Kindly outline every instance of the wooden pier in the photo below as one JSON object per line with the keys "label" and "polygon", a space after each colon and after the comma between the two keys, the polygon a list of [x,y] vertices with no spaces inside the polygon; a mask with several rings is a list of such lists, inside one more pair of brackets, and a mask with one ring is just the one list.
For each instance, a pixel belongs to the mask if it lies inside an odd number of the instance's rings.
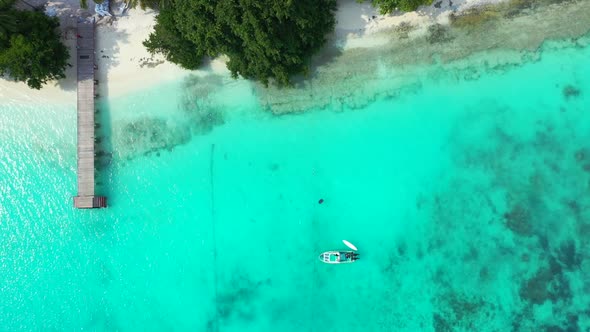
{"label": "wooden pier", "polygon": [[106,197],[100,196],[95,196],[95,102],[96,91],[95,70],[95,44],[94,23],[85,23],[79,22],[77,25],[77,57],[77,152],[78,156],[77,167],[77,172],[78,194],[74,199],[74,206],[77,208],[103,208],[107,206],[106,201]]}

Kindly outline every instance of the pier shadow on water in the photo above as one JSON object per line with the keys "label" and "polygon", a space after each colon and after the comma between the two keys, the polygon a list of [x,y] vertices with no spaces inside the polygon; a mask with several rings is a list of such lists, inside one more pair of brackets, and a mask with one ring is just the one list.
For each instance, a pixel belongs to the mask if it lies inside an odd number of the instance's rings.
{"label": "pier shadow on water", "polygon": [[[97,195],[102,195],[110,198],[112,193],[109,184],[113,184],[113,177],[114,173],[113,168],[113,147],[111,138],[112,134],[111,111],[108,103],[99,98],[96,102],[95,106],[96,136],[95,140],[96,154],[95,158],[96,180],[96,189]],[[113,201],[109,200],[107,205],[111,206]]]}

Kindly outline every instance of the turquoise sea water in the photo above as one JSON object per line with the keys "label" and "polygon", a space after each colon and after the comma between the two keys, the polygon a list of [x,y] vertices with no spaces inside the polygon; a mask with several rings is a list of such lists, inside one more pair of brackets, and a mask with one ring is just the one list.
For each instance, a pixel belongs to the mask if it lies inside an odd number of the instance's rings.
{"label": "turquoise sea water", "polygon": [[[556,41],[545,44],[532,61],[471,77],[463,71],[439,68],[419,78],[419,83],[392,98],[381,94],[366,106],[353,110],[335,106],[294,115],[271,116],[260,103],[256,91],[248,82],[194,77],[101,103],[99,190],[110,198],[108,210],[74,211],[71,198],[76,192],[75,108],[68,105],[25,106],[0,101],[0,330],[170,331],[590,331],[590,127],[590,46]],[[362,260],[347,266],[330,266],[317,261],[319,252],[343,247],[342,238],[359,246]]]}

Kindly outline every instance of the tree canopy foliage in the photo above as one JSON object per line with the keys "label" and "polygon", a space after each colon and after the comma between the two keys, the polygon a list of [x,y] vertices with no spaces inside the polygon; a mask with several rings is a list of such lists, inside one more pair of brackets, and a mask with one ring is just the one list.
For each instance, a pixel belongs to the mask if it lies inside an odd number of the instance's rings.
{"label": "tree canopy foliage", "polygon": [[15,30],[16,28],[16,22],[15,18],[8,14],[7,10],[8,11],[13,4],[13,0],[0,0],[0,38],[7,36],[7,34]]}
{"label": "tree canopy foliage", "polygon": [[158,16],[158,20],[153,32],[148,40],[144,41],[144,46],[153,53],[158,52],[163,54],[167,60],[180,65],[185,68],[190,69],[197,69],[200,65],[205,54],[194,43],[188,39],[183,37],[177,27],[174,20],[174,10],[162,9]]}
{"label": "tree canopy foliage", "polygon": [[309,72],[310,57],[325,43],[327,34],[333,31],[335,23],[334,14],[336,7],[336,0],[287,0],[283,1],[269,0],[220,0],[216,1],[204,0],[175,0],[160,12],[154,31],[144,44],[150,52],[161,52],[171,61],[189,69],[196,69],[205,55],[213,57],[223,54],[229,58],[227,66],[234,77],[240,76],[261,81],[266,85],[271,79],[280,84],[289,84],[291,75]]}
{"label": "tree canopy foliage", "polygon": [[51,18],[38,11],[16,11],[0,4],[0,75],[6,75],[15,80],[26,82],[31,88],[40,89],[47,81],[65,77],[65,69],[69,55],[68,51],[64,44],[60,41],[58,32],[56,30],[59,25],[57,18]]}
{"label": "tree canopy foliage", "polygon": [[[392,12],[396,10],[407,11],[415,11],[419,6],[424,5],[428,5],[432,4],[433,0],[371,0],[373,6],[378,7],[381,14],[387,14]],[[367,0],[357,0],[357,2],[364,2]]]}

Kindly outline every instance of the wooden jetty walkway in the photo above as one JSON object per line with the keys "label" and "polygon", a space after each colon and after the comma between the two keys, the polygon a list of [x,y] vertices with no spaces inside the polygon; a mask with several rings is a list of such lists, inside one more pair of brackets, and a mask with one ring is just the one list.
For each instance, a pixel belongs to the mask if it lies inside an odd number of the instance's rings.
{"label": "wooden jetty walkway", "polygon": [[94,31],[95,27],[94,22],[79,22],[77,25],[77,152],[78,156],[77,167],[77,172],[78,194],[74,199],[74,206],[77,208],[102,208],[106,207],[106,197],[100,196],[95,196],[95,111],[96,82],[94,74],[95,68],[95,35]]}

